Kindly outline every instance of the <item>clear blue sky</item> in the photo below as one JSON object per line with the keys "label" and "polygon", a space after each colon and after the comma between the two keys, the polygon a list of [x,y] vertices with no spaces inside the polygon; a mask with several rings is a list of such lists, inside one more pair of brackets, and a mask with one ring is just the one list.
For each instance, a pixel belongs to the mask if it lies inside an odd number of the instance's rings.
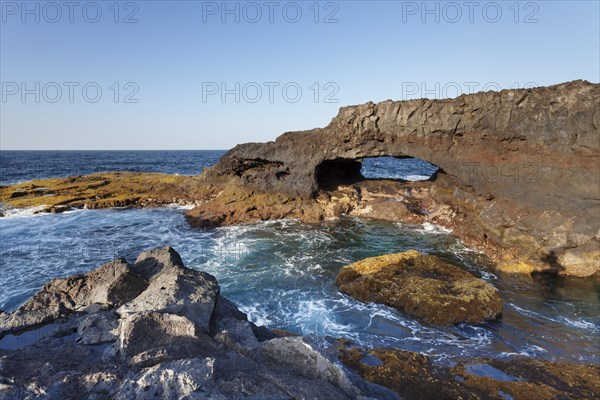
{"label": "clear blue sky", "polygon": [[[529,85],[546,85],[577,79],[600,81],[599,1],[486,2],[481,0],[471,7],[464,2],[428,2],[424,10],[422,2],[361,1],[316,2],[227,2],[231,14],[223,13],[223,2],[167,1],[107,2],[76,2],[71,10],[61,2],[27,2],[28,14],[21,1],[1,1],[1,149],[227,149],[240,142],[272,140],[284,131],[301,130],[326,125],[341,106],[374,101],[423,97],[455,97],[458,92]],[[222,102],[222,84],[230,91]]]}

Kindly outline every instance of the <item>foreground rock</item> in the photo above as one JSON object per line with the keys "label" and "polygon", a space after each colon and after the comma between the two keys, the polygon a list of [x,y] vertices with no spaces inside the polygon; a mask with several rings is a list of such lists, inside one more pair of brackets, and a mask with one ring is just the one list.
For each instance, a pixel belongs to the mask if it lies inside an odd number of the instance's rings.
{"label": "foreground rock", "polygon": [[[247,190],[241,191],[237,209],[241,211],[243,204],[256,219],[269,215],[270,204],[256,205],[243,201],[247,193],[277,193],[282,202],[272,217],[291,211],[292,216],[303,215],[293,203],[318,198],[323,191],[335,190],[340,184],[353,184],[360,181],[360,163],[363,158],[385,156],[421,158],[441,168],[437,178],[427,191],[431,204],[423,203],[420,214],[441,213],[438,223],[451,228],[470,245],[481,249],[494,260],[509,266],[506,270],[519,270],[509,265],[523,263],[531,266],[519,269],[545,271],[582,276],[593,275],[600,267],[600,182],[597,177],[600,159],[600,85],[582,81],[576,81],[548,87],[464,95],[452,100],[387,101],[343,108],[327,127],[303,132],[287,132],[273,142],[240,144],[223,156],[218,164],[205,173],[206,177],[236,178]],[[214,203],[200,206],[191,216],[211,221],[211,213],[222,211]],[[212,222],[230,223],[244,214],[236,211],[237,216],[227,215]],[[222,209],[233,201],[230,197],[220,205]]]}
{"label": "foreground rock", "polygon": [[217,281],[210,275],[186,268],[174,249],[164,248],[142,253],[133,265],[121,259],[106,264],[87,274],[52,281],[14,313],[0,313],[0,399],[114,399],[118,400],[143,399],[362,399],[475,399],[484,398],[504,400],[512,396],[516,399],[592,399],[599,393],[600,374],[597,366],[569,365],[525,359],[505,360],[461,360],[453,367],[439,367],[424,355],[399,350],[361,350],[347,341],[321,337],[331,345],[319,347],[308,337],[293,336],[279,337],[267,328],[253,325],[235,305],[220,295]]}
{"label": "foreground rock", "polygon": [[496,289],[482,280],[459,268],[443,261],[435,256],[426,255],[413,251],[368,258],[342,268],[336,278],[336,284],[341,291],[365,302],[378,302],[394,307],[410,315],[418,317],[431,324],[479,323],[497,318],[502,311],[502,301]]}
{"label": "foreground rock", "polygon": [[435,365],[429,357],[409,351],[387,349],[363,350],[355,347],[346,342],[339,345],[339,354],[344,363],[355,370],[368,381],[385,386],[395,391],[402,399],[411,400],[431,399],[442,400],[450,400],[461,399],[468,400],[491,399],[495,400],[518,399],[536,400],[557,399],[595,399],[600,391],[600,367],[593,365],[581,365],[554,363],[522,357],[509,360],[487,359],[460,361],[452,367]]}
{"label": "foreground rock", "polygon": [[177,253],[169,247],[142,253],[132,266],[120,258],[87,274],[52,281],[14,313],[0,313],[0,399],[149,399],[284,399],[299,398],[339,399],[398,398],[391,391],[369,383],[343,369],[300,337],[278,337],[268,329],[254,325],[231,302],[219,295],[219,286],[212,275],[186,268]]}

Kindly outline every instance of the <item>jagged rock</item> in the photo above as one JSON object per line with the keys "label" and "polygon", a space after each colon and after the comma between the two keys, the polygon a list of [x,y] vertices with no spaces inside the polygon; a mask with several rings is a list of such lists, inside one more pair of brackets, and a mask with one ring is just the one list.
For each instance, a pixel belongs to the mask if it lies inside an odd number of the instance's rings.
{"label": "jagged rock", "polygon": [[172,248],[162,248],[143,253],[139,256],[132,269],[150,281],[145,291],[131,301],[118,308],[119,314],[125,314],[151,310],[182,315],[188,318],[204,331],[208,333],[210,320],[219,293],[219,289],[216,279],[211,275],[184,267],[180,257]]}
{"label": "jagged rock", "polygon": [[214,358],[204,359],[187,359],[174,361],[154,366],[146,369],[137,376],[127,379],[121,386],[115,397],[115,400],[145,400],[151,398],[169,400],[187,399],[192,400],[228,400],[226,397],[210,389],[214,375]]}
{"label": "jagged rock", "polygon": [[80,343],[88,345],[95,345],[104,343],[113,342],[118,339],[118,317],[111,311],[102,311],[86,316],[76,329],[80,337]]}
{"label": "jagged rock", "polygon": [[239,352],[248,354],[259,346],[259,342],[256,337],[253,331],[253,324],[248,321],[229,318],[223,318],[218,324],[217,328],[218,332],[215,336],[215,340],[220,343]]}
{"label": "jagged rock", "polygon": [[400,253],[368,258],[342,268],[336,278],[336,284],[341,291],[365,302],[376,302],[388,305],[433,324],[479,323],[497,318],[502,310],[502,301],[496,289],[482,280],[459,268],[445,262],[434,256],[424,255],[414,250]]}
{"label": "jagged rock", "polygon": [[[27,304],[52,304],[47,300],[51,294],[70,307],[64,314],[45,314],[47,325],[37,326],[39,319],[21,328],[33,329],[25,342],[15,334],[3,331],[0,340],[17,346],[12,350],[0,350],[0,400],[25,399],[77,400],[82,399],[288,399],[292,398],[345,399],[366,399],[370,393],[380,394],[382,389],[352,374],[354,381],[350,381],[345,371],[324,357],[313,346],[299,341],[271,340],[276,335],[265,327],[257,327],[230,301],[219,295],[219,287],[214,277],[185,267],[178,254],[172,248],[162,248],[141,254],[134,266],[130,267],[122,260],[117,260],[85,275],[54,281],[32,297]],[[128,279],[129,274],[145,288],[139,296],[136,289],[127,295],[120,292],[126,285],[112,285]],[[19,309],[14,313],[3,313],[0,317],[10,320],[23,311]],[[120,304],[129,300],[127,308]]]}
{"label": "jagged rock", "polygon": [[179,254],[173,249],[169,247],[167,247],[149,250],[151,251],[143,252],[137,257],[132,269],[145,279],[150,280],[159,273],[172,272],[176,273],[180,271],[180,268],[184,268],[183,262]]}
{"label": "jagged rock", "polygon": [[165,361],[190,357],[203,357],[214,355],[217,351],[217,345],[213,339],[200,330],[196,324],[184,316],[150,311],[130,314],[121,319],[119,342],[119,351],[124,361],[132,365],[149,366]]}
{"label": "jagged rock", "polygon": [[134,298],[146,288],[146,282],[132,271],[128,263],[121,258],[108,263],[87,274],[52,280],[22,306],[14,312],[0,316],[0,332],[17,330],[50,321],[75,311],[81,310],[93,304],[98,304],[108,308],[120,305]]}
{"label": "jagged rock", "polygon": [[[440,168],[434,182],[429,182],[428,196],[440,207],[449,207],[441,217],[427,219],[449,227],[468,243],[483,250],[493,259],[501,263],[528,262],[537,270],[584,276],[593,275],[600,267],[600,182],[598,178],[600,151],[600,85],[582,81],[575,81],[547,87],[470,94],[449,100],[386,101],[342,108],[326,128],[284,133],[273,142],[240,144],[223,156],[220,162],[203,174],[206,179],[233,178],[245,188],[237,196],[227,193],[201,205],[189,213],[190,221],[208,224],[286,217],[301,218],[309,207],[301,204],[340,184],[351,184],[360,180],[359,168],[362,158],[383,156],[414,157],[430,162]],[[397,218],[405,219],[402,210],[397,209]],[[246,201],[249,192],[257,202]],[[427,214],[438,211],[426,209]]]}
{"label": "jagged rock", "polygon": [[350,397],[354,397],[359,394],[358,390],[351,384],[349,379],[340,367],[332,363],[311,347],[300,337],[284,337],[267,341],[262,344],[260,350],[262,355],[275,362],[285,366],[294,372],[312,379],[323,379],[340,388]]}
{"label": "jagged rock", "polygon": [[[222,323],[225,320],[232,319],[247,322],[247,315],[239,310],[232,302],[219,295],[217,300],[211,321],[211,333],[214,334],[221,331]],[[260,341],[268,340],[277,337],[271,330],[266,328],[263,326],[258,326],[249,322],[251,328],[257,340]]]}

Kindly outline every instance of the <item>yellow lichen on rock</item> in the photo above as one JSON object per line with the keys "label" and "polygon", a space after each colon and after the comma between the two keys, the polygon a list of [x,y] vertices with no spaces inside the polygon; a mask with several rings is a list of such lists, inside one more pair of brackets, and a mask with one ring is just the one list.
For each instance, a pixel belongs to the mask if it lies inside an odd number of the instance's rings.
{"label": "yellow lichen on rock", "polygon": [[534,267],[530,264],[523,261],[518,262],[506,263],[504,262],[498,263],[496,269],[502,273],[511,274],[516,274],[531,275],[534,271]]}
{"label": "yellow lichen on rock", "polygon": [[17,208],[46,206],[49,212],[70,208],[99,208],[137,206],[158,206],[171,203],[182,203],[191,204],[210,195],[210,182],[203,182],[199,176],[184,176],[156,173],[126,172],[109,172],[82,176],[37,180],[6,187],[0,187],[0,201],[8,206]]}
{"label": "yellow lichen on rock", "polygon": [[336,278],[336,285],[345,293],[365,302],[376,302],[388,305],[433,324],[478,323],[498,318],[502,310],[502,301],[494,287],[469,273],[434,256],[424,254],[412,250],[403,253],[391,254],[368,258],[342,268]]}
{"label": "yellow lichen on rock", "polygon": [[[396,349],[362,349],[354,348],[348,343],[339,343],[338,354],[343,363],[354,370],[366,380],[389,388],[405,399],[438,399],[442,400],[461,399],[501,399],[506,398],[540,400],[559,398],[570,399],[594,399],[600,388],[600,369],[595,365],[566,364],[533,359],[526,357],[503,359],[489,359],[461,360],[453,367],[435,365],[428,356],[413,352]],[[467,366],[473,364],[484,365],[511,379],[503,380],[471,373]],[[499,392],[504,392],[506,396],[501,396]]]}
{"label": "yellow lichen on rock", "polygon": [[362,274],[370,274],[378,272],[387,267],[394,264],[397,264],[406,260],[417,257],[422,254],[415,250],[409,250],[409,251],[398,253],[382,255],[361,260],[345,267],[344,270],[353,270]]}

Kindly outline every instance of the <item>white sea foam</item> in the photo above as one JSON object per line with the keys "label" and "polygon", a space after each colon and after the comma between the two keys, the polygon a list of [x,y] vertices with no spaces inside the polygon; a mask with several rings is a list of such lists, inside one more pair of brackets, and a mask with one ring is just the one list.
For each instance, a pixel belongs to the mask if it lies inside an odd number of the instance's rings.
{"label": "white sea foam", "polygon": [[560,320],[561,320],[566,324],[573,327],[581,329],[589,330],[593,332],[600,332],[600,326],[591,322],[583,320],[576,320],[570,319],[566,317],[561,317]]}
{"label": "white sea foam", "polygon": [[423,231],[427,233],[442,234],[448,234],[452,232],[452,230],[441,226],[432,224],[428,222],[422,223]]}
{"label": "white sea foam", "polygon": [[19,208],[8,208],[1,211],[4,213],[4,218],[18,218],[38,216],[45,214],[40,212],[48,206],[46,205],[41,205],[39,206],[32,207],[17,209]]}
{"label": "white sea foam", "polygon": [[186,210],[190,210],[194,208],[195,207],[193,204],[189,204],[183,205],[175,203],[172,203],[165,205],[164,208],[171,209]]}
{"label": "white sea foam", "polygon": [[243,305],[238,307],[241,311],[247,314],[249,320],[257,325],[264,326],[268,326],[273,325],[273,321],[265,311],[261,309],[263,305],[256,303],[249,305]]}
{"label": "white sea foam", "polygon": [[400,178],[409,181],[422,181],[427,180],[432,176],[422,175],[408,175],[404,176],[400,176]]}

